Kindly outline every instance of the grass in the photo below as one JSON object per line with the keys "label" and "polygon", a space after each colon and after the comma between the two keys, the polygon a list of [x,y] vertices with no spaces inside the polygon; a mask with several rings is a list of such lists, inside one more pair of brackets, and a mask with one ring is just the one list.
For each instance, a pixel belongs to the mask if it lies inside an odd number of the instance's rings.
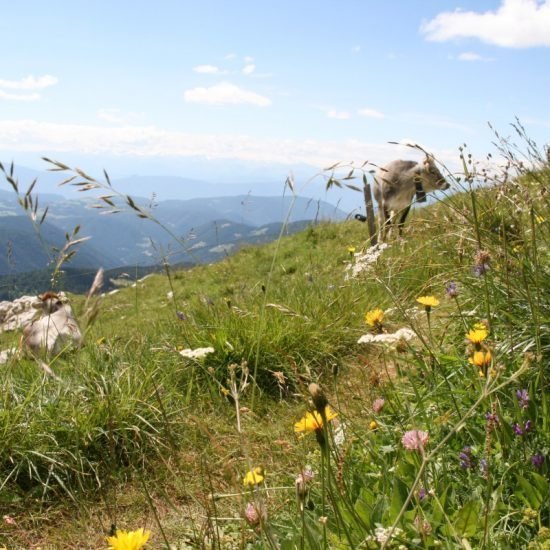
{"label": "grass", "polygon": [[[0,370],[0,516],[0,543],[11,547],[102,548],[111,526],[132,530],[142,526],[152,531],[150,547],[275,548],[375,548],[386,547],[541,548],[548,543],[548,439],[549,261],[548,168],[528,171],[519,164],[518,153],[505,146],[520,174],[497,185],[472,189],[475,166],[464,151],[464,176],[454,179],[455,194],[414,214],[404,240],[393,241],[370,270],[350,279],[347,268],[357,260],[347,248],[367,249],[366,227],[355,222],[323,223],[269,245],[247,248],[217,264],[155,275],[102,300],[98,321],[87,331],[85,348],[53,359],[49,364],[61,380],[50,379],[29,359],[10,362]],[[312,433],[298,438],[292,426],[309,410],[325,411],[307,387],[316,382],[339,416]],[[400,328],[412,329],[415,339],[395,345],[356,344],[360,336],[369,332],[391,333]],[[406,449],[401,438],[412,429],[427,432],[427,442],[415,450]],[[252,488],[243,487],[244,474],[261,464],[266,480]],[[464,340],[470,328],[481,321],[487,328],[487,338],[475,345]],[[214,352],[199,360],[184,359],[177,351],[212,346]],[[381,326],[368,328],[364,315],[377,307],[385,311]],[[441,302],[427,314],[416,298],[431,294]],[[474,367],[475,351],[490,352],[490,359]],[[73,296],[74,308],[82,314],[85,298]],[[372,409],[374,399],[384,399],[383,408]],[[257,512],[246,519],[247,503]],[[1,335],[6,348],[12,336]],[[314,478],[302,477],[311,468]]]}

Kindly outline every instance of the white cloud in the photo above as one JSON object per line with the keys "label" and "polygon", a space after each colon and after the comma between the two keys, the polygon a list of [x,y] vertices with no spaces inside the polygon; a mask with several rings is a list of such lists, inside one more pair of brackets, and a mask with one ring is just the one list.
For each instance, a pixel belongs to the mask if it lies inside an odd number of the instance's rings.
{"label": "white cloud", "polygon": [[199,65],[193,68],[193,71],[203,74],[215,74],[217,75],[221,74],[225,74],[226,71],[223,70],[216,66],[215,66],[207,64],[203,65]]}
{"label": "white cloud", "polygon": [[483,56],[474,52],[461,52],[457,57],[458,60],[463,61],[473,61],[471,62],[480,61],[486,62],[488,61],[492,61],[492,58],[486,57]]}
{"label": "white cloud", "polygon": [[233,104],[249,104],[264,107],[271,105],[271,99],[251,91],[246,90],[228,82],[223,82],[207,88],[200,87],[184,91],[184,98],[186,102],[203,103],[212,105]]}
{"label": "white cloud", "polygon": [[133,112],[123,113],[120,109],[116,108],[101,108],[97,110],[97,115],[98,119],[113,123],[120,124],[127,124],[139,118],[141,116],[137,113]]}
{"label": "white cloud", "polygon": [[346,111],[339,111],[335,109],[329,109],[325,112],[329,118],[342,120],[346,120],[350,118],[350,114]]}
{"label": "white cloud", "polygon": [[41,96],[37,93],[29,94],[16,94],[10,93],[0,90],[0,100],[23,101],[36,101],[40,100]]}
{"label": "white cloud", "polygon": [[18,81],[0,79],[0,89],[21,90],[32,90],[41,89],[52,86],[58,83],[58,79],[55,77],[50,75],[46,75],[35,78],[35,77],[31,75]]}
{"label": "white cloud", "polygon": [[365,117],[381,119],[384,118],[385,115],[381,112],[374,109],[367,108],[363,108],[358,110],[358,114]]}
{"label": "white cloud", "polygon": [[[267,163],[279,163],[292,166],[304,164],[320,168],[342,161],[354,161],[360,163],[368,159],[380,164],[402,156],[406,158],[414,157],[416,152],[409,148],[383,143],[371,143],[354,140],[337,141],[278,139],[262,139],[254,136],[222,134],[191,134],[169,131],[150,126],[115,126],[111,127],[86,125],[46,123],[33,120],[0,120],[0,150],[8,151],[33,152],[41,154],[77,152],[91,154],[116,155],[135,157],[177,157],[196,156],[214,159],[234,159]],[[431,150],[440,160],[447,161],[456,157],[456,151]]]}
{"label": "white cloud", "polygon": [[503,47],[522,48],[541,46],[550,46],[550,0],[503,0],[499,8],[495,11],[478,12],[466,11],[443,12],[421,26],[421,30],[429,40],[442,42],[458,38],[476,38],[484,42]]}
{"label": "white cloud", "polygon": [[245,64],[249,64],[254,62],[254,58],[250,56],[245,56],[244,59]]}
{"label": "white cloud", "polygon": [[243,69],[242,70],[243,74],[248,75],[252,74],[255,71],[256,67],[254,64],[250,63],[246,65],[245,65]]}

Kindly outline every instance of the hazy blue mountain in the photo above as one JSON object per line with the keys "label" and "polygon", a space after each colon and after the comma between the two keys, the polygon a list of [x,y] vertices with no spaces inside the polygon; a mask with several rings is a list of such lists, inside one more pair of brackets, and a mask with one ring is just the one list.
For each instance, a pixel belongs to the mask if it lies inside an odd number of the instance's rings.
{"label": "hazy blue mountain", "polygon": [[[158,264],[166,257],[175,262],[199,262],[213,261],[236,250],[245,243],[267,242],[278,237],[283,222],[289,223],[289,231],[295,231],[309,220],[338,220],[344,218],[344,213],[330,204],[302,197],[282,196],[262,197],[249,195],[172,200],[156,202],[131,194],[137,205],[150,213],[158,222],[139,218],[121,198],[113,199],[123,211],[115,214],[94,207],[99,201],[87,192],[69,198],[57,195],[38,195],[41,208],[48,206],[49,210],[41,232],[48,246],[62,246],[64,233],[71,233],[76,226],[80,226],[80,236],[90,236],[90,240],[82,244],[74,261],[84,266],[111,268],[125,265],[144,266]],[[46,251],[38,249],[40,242],[12,192],[0,190],[0,219],[3,230],[0,242],[6,253],[0,253],[1,265],[0,273],[24,271],[45,268],[47,264]],[[23,220],[28,221],[23,232]]]}
{"label": "hazy blue mountain", "polygon": [[[65,232],[45,221],[40,228],[40,233],[37,233],[27,216],[1,216],[0,221],[0,274],[23,272],[47,268],[56,254],[52,252],[52,247],[62,248],[65,243]],[[109,267],[118,265],[116,256],[108,255],[89,244],[84,242],[79,251],[70,261],[71,267],[90,268],[103,265]]]}

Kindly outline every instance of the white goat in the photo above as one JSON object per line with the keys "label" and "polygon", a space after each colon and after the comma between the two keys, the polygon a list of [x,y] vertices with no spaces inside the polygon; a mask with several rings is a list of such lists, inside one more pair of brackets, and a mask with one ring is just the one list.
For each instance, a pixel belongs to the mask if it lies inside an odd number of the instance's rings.
{"label": "white goat", "polygon": [[71,307],[62,293],[58,294],[47,292],[38,296],[38,300],[31,305],[41,312],[41,316],[25,327],[23,331],[22,344],[23,350],[36,354],[44,352],[48,355],[55,355],[69,347],[81,347],[83,337]]}
{"label": "white goat", "polygon": [[425,202],[426,192],[449,189],[449,185],[437,167],[432,156],[428,155],[422,162],[402,160],[396,160],[377,170],[374,176],[374,195],[378,204],[380,225],[379,230],[381,242],[385,240],[389,228],[396,223],[401,236],[403,226],[416,193],[417,202]]}

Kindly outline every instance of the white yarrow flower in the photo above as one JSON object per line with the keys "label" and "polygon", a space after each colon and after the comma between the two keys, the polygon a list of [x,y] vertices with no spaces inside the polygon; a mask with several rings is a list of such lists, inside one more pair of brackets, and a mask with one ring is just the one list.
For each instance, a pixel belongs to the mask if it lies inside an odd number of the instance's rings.
{"label": "white yarrow flower", "polygon": [[207,355],[215,351],[213,347],[203,347],[205,348],[188,349],[184,349],[179,352],[182,357],[193,359],[202,359]]}

